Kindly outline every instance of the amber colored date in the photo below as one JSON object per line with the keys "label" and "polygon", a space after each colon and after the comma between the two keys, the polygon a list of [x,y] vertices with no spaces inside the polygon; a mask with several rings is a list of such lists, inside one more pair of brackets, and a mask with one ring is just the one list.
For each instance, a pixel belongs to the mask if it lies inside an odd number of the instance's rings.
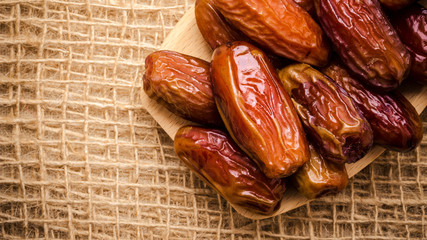
{"label": "amber colored date", "polygon": [[195,17],[197,25],[204,39],[206,40],[213,50],[219,46],[226,43],[241,40],[245,40],[246,37],[240,34],[237,30],[232,28],[226,21],[219,11],[218,12],[212,4],[212,0],[197,0],[195,7]]}
{"label": "amber colored date", "polygon": [[254,162],[245,155],[232,140],[229,136],[222,131],[196,127],[187,126],[179,129],[175,137],[174,144],[175,150],[179,158],[197,175],[225,198],[229,202],[250,211],[265,214],[270,214],[277,210],[281,199],[285,190],[285,179],[273,179],[267,178]]}
{"label": "amber colored date", "polygon": [[374,134],[374,142],[379,144],[387,148],[397,151],[409,151],[415,148],[421,142],[423,135],[422,123],[420,118],[415,109],[408,100],[397,91],[393,91],[386,93],[378,93],[365,87],[355,79],[351,77],[344,67],[340,66],[335,60],[330,65],[321,71],[329,76],[347,91],[370,124]]}
{"label": "amber colored date", "polygon": [[292,0],[272,0],[268,1],[262,0],[253,0],[249,1],[243,0],[212,0],[214,5],[230,23],[255,42],[262,48],[283,57],[298,61],[320,66],[326,65],[328,61],[330,48],[325,36],[320,28],[307,12],[299,6]]}
{"label": "amber colored date", "polygon": [[427,9],[418,4],[414,4],[400,11],[399,14],[391,14],[391,23],[396,30],[400,38],[405,45],[412,57],[412,64],[410,74],[408,80],[415,80],[421,83],[427,84]]}
{"label": "amber colored date", "polygon": [[304,132],[290,98],[280,85],[277,74],[263,52],[257,48],[245,42],[236,42],[223,45],[214,51],[211,67],[211,73],[215,97],[218,109],[226,127],[237,144],[257,163],[267,176],[272,178],[288,176],[293,173],[309,159],[309,152]]}
{"label": "amber colored date", "polygon": [[359,111],[352,101],[349,95],[339,86],[325,75],[306,64],[294,64],[283,69],[278,73],[285,89],[292,99],[296,109],[308,135],[317,148],[320,154],[327,160],[333,161],[337,163],[348,163],[355,162],[366,154],[372,145],[373,138],[372,131],[369,124]]}
{"label": "amber colored date", "polygon": [[395,31],[383,13],[377,0],[315,0],[315,5],[318,18],[323,29],[332,42],[342,61],[348,69],[366,83],[379,90],[388,91],[397,87],[408,74],[411,62],[410,54],[400,40]]}
{"label": "amber colored date", "polygon": [[[394,10],[398,10],[403,8],[415,2],[415,0],[379,0],[383,6],[384,6],[389,9]],[[401,13],[397,14],[398,15]]]}
{"label": "amber colored date", "polygon": [[290,177],[294,185],[301,194],[311,199],[320,197],[324,195],[337,193],[345,189],[348,183],[348,175],[344,164],[338,164],[326,161],[321,155],[319,155],[313,146],[309,143],[310,149],[310,160],[301,167],[295,174]]}
{"label": "amber colored date", "polygon": [[[240,41],[245,41],[255,45],[258,45],[246,36],[240,31],[227,22],[224,17],[213,5],[211,0],[197,0],[195,7],[195,17],[198,28],[206,42],[211,46],[212,50],[214,50],[221,45],[229,42]],[[276,55],[273,53],[267,52],[268,57],[273,64],[275,68],[281,68],[287,65],[291,62],[290,60]],[[301,0],[299,4],[306,4],[308,8],[310,2],[313,3],[312,0]],[[314,4],[313,7],[314,10]]]}
{"label": "amber colored date", "polygon": [[209,74],[210,64],[203,60],[197,58],[171,51],[159,51],[151,54],[146,58],[145,65],[146,70],[143,79],[143,89],[150,98],[156,99],[172,112],[188,120],[202,124],[218,126],[223,126],[221,118],[217,110],[213,95],[211,79]]}

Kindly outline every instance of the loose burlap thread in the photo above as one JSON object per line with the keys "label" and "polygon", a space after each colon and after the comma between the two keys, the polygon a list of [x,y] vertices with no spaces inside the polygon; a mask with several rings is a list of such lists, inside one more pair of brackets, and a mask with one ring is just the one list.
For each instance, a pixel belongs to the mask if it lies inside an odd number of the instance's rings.
{"label": "loose burlap thread", "polygon": [[[239,215],[220,197],[198,179],[176,158],[172,141],[145,110],[139,99],[145,56],[158,49],[167,34],[195,1],[190,0],[72,1],[51,0],[39,1],[4,0],[0,5],[0,238],[5,239],[337,239],[426,239],[427,145],[426,135],[420,147],[410,153],[400,154],[388,151],[352,179],[344,192],[336,196],[326,197],[284,214],[266,220],[250,220]],[[423,114],[425,130],[427,114]]]}

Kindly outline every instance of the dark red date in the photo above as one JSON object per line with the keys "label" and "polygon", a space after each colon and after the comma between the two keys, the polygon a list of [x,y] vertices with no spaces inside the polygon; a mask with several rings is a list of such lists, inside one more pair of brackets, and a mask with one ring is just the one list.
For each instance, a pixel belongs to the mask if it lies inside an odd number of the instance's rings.
{"label": "dark red date", "polygon": [[374,0],[315,0],[315,6],[319,21],[325,33],[331,40],[344,65],[356,76],[365,83],[381,91],[388,91],[396,88],[408,75],[411,62],[411,58],[409,53],[399,38],[396,32],[382,11],[378,1]]}
{"label": "dark red date", "polygon": [[409,80],[414,80],[427,85],[427,9],[418,4],[414,4],[400,11],[399,14],[391,14],[391,23],[396,30],[400,38],[405,45],[412,57],[412,63]]}
{"label": "dark red date", "polygon": [[267,178],[254,162],[246,156],[232,140],[229,136],[222,131],[196,127],[187,126],[180,129],[176,134],[174,144],[175,150],[178,156],[191,170],[232,204],[243,208],[249,211],[269,215],[279,208],[280,202],[285,191],[285,179],[273,179]]}
{"label": "dark red date", "polygon": [[364,86],[350,75],[337,61],[333,61],[330,65],[321,71],[329,76],[347,91],[369,122],[374,134],[374,141],[379,144],[387,148],[397,151],[409,151],[415,148],[421,142],[423,135],[422,123],[420,118],[415,109],[407,99],[398,92],[394,91],[386,93],[379,93],[369,89]]}

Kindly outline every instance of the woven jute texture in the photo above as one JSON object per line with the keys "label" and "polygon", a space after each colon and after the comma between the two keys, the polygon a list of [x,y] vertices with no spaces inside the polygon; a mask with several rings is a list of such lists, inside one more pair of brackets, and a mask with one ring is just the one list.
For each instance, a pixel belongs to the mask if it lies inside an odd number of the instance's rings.
{"label": "woven jute texture", "polygon": [[[139,99],[145,57],[157,49],[173,27],[194,2],[190,0],[94,1],[65,1],[59,0],[31,1],[2,0],[0,6],[0,239],[336,239],[427,239],[427,233],[427,139],[425,131],[422,146],[410,153],[402,154],[387,152],[368,167],[354,177],[345,191],[337,196],[322,198],[300,208],[273,218],[255,221],[240,216],[220,197],[193,175],[175,156],[172,141],[145,110]],[[423,114],[425,130],[427,114]]]}

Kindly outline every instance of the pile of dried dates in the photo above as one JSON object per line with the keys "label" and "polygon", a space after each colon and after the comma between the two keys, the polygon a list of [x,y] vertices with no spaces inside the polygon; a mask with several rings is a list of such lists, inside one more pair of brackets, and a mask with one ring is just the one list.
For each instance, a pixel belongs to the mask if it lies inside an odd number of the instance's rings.
{"label": "pile of dried dates", "polygon": [[414,107],[396,89],[403,80],[427,84],[427,10],[410,0],[296,0],[197,0],[195,10],[196,21],[201,33],[214,51],[211,63],[194,57],[170,51],[154,52],[146,58],[146,70],[143,80],[143,89],[149,97],[156,99],[174,113],[198,125],[181,127],[175,137],[175,150],[179,158],[193,171],[232,204],[256,213],[268,215],[277,210],[288,183],[293,185],[302,194],[310,198],[340,191],[346,187],[348,180],[345,164],[358,161],[369,151],[374,143],[396,151],[410,151],[418,145],[422,138],[422,123]]}

